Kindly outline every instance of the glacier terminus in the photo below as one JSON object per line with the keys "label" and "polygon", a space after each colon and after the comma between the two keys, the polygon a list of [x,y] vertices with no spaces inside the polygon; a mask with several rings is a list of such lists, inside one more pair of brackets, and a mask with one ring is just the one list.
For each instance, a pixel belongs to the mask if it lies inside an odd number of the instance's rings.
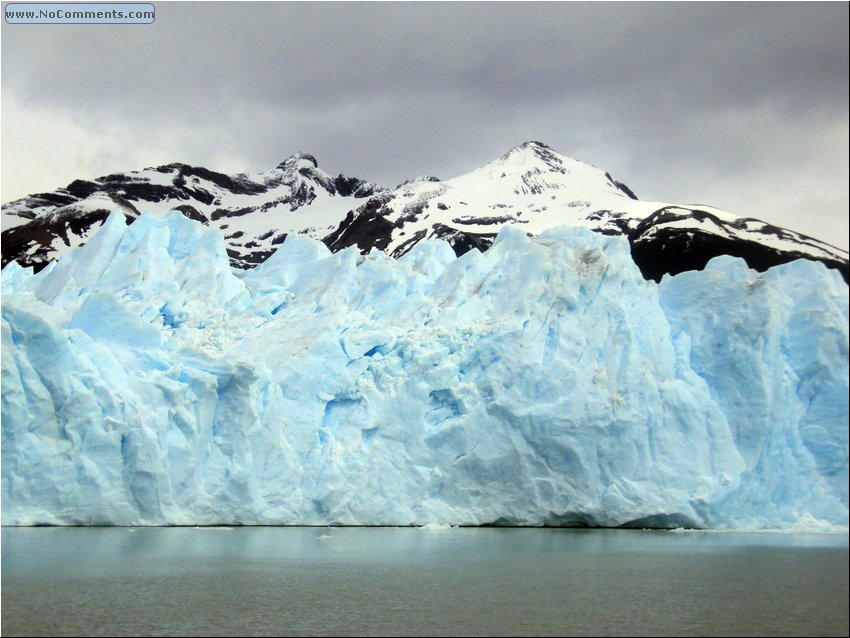
{"label": "glacier terminus", "polygon": [[86,242],[36,273],[11,261],[2,273],[2,524],[166,525],[241,524],[324,525],[563,525],[846,530],[848,523],[848,288],[840,273],[814,261],[796,260],[758,273],[737,257],[717,256],[703,269],[646,280],[632,259],[628,239],[560,225],[530,237],[521,226],[504,227],[486,252],[471,250],[458,257],[447,241],[425,238],[396,259],[377,249],[363,255],[355,246],[332,252],[319,240],[292,233],[266,261],[249,269],[232,268],[222,232],[177,212],[141,215],[129,226],[117,211]]}

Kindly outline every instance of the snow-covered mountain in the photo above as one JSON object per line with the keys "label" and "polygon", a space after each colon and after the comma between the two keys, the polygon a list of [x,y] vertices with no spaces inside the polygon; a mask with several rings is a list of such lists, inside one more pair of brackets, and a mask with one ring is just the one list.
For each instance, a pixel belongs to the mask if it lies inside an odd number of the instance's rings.
{"label": "snow-covered mountain", "polygon": [[398,258],[424,239],[446,239],[459,256],[472,248],[487,249],[502,226],[515,226],[532,235],[562,225],[584,227],[603,234],[627,236],[633,258],[646,278],[658,280],[664,274],[703,268],[712,257],[726,254],[744,258],[751,267],[761,270],[799,258],[814,259],[840,271],[848,280],[848,253],[820,241],[752,218],[739,218],[711,207],[639,201],[631,190],[606,172],[559,154],[541,142],[527,142],[477,170],[444,182],[432,176],[410,180],[393,189],[381,188],[364,180],[325,173],[310,154],[298,153],[265,174],[228,176],[201,168],[176,164],[73,183],[54,192],[26,197],[3,206],[3,265],[13,261],[39,269],[86,240],[112,210],[122,210],[129,224],[145,211],[160,215],[175,208],[187,216],[224,232],[232,265],[246,269],[265,260],[290,233],[322,240],[333,252],[354,245],[364,254],[376,247]]}
{"label": "snow-covered mountain", "polygon": [[130,224],[144,212],[160,215],[177,209],[188,217],[225,233],[231,264],[244,269],[262,262],[281,244],[289,232],[321,237],[335,229],[347,212],[383,189],[365,181],[340,175],[334,178],[318,167],[314,156],[298,152],[267,173],[231,176],[183,164],[172,164],[125,174],[115,174],[89,181],[78,180],[55,192],[29,196],[3,206],[3,266],[12,260],[39,269],[87,240],[113,210],[120,210]]}
{"label": "snow-covered mountain", "polygon": [[[4,524],[520,524],[844,530],[848,527],[848,291],[838,272],[804,259],[756,273],[734,257],[715,257],[704,270],[648,282],[633,263],[627,238],[561,226],[528,238],[523,224],[503,228],[487,252],[470,251],[458,258],[446,241],[421,240],[396,260],[379,250],[364,256],[354,247],[333,252],[317,240],[291,233],[271,257],[253,270],[233,270],[221,232],[178,213],[141,216],[130,226],[118,211],[86,243],[37,273],[11,263],[2,275],[2,520]],[[463,184],[455,183],[430,202],[454,208]],[[600,195],[615,201],[623,190],[600,179]],[[422,182],[402,187],[429,194],[436,183]],[[531,173],[529,191],[551,178]],[[504,216],[532,217],[530,210],[508,209]]]}

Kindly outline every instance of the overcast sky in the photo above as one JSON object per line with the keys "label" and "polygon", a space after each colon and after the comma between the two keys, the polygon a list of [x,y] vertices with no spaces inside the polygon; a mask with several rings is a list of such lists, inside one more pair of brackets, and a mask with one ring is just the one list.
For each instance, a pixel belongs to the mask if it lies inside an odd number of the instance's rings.
{"label": "overcast sky", "polygon": [[562,153],[611,172],[642,199],[715,205],[737,215],[757,217],[848,249],[848,3],[671,4],[541,3],[157,3],[154,25],[2,25],[2,201],[68,184],[71,180],[180,161],[228,172],[268,170],[299,149],[315,154],[322,168],[393,186],[410,177],[429,173],[446,179],[477,168],[526,140],[541,140]]}

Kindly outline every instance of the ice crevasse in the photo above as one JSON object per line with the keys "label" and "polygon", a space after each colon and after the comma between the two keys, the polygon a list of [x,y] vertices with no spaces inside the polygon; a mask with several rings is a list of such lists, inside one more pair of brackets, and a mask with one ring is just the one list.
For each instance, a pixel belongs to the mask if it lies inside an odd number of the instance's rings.
{"label": "ice crevasse", "polygon": [[757,274],[737,258],[717,257],[703,270],[646,282],[631,259],[627,240],[563,226],[532,238],[514,228],[503,229],[490,250],[456,257],[446,242],[425,241],[397,261],[378,251],[364,256],[352,248],[333,254],[320,242],[292,234],[269,260],[250,271],[231,270],[221,234],[175,212],[160,218],[145,214],[130,226],[113,214],[91,241],[37,274],[11,263],[2,273],[2,524],[331,524],[370,525],[479,524],[848,529],[848,289],[838,273],[804,259]]}

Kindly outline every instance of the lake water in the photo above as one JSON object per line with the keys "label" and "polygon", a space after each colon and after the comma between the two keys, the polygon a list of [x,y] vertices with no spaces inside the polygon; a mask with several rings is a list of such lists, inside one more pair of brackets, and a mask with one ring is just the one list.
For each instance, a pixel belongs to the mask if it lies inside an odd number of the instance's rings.
{"label": "lake water", "polygon": [[2,533],[2,635],[609,635],[848,635],[848,536],[555,529],[231,528],[3,528]]}

